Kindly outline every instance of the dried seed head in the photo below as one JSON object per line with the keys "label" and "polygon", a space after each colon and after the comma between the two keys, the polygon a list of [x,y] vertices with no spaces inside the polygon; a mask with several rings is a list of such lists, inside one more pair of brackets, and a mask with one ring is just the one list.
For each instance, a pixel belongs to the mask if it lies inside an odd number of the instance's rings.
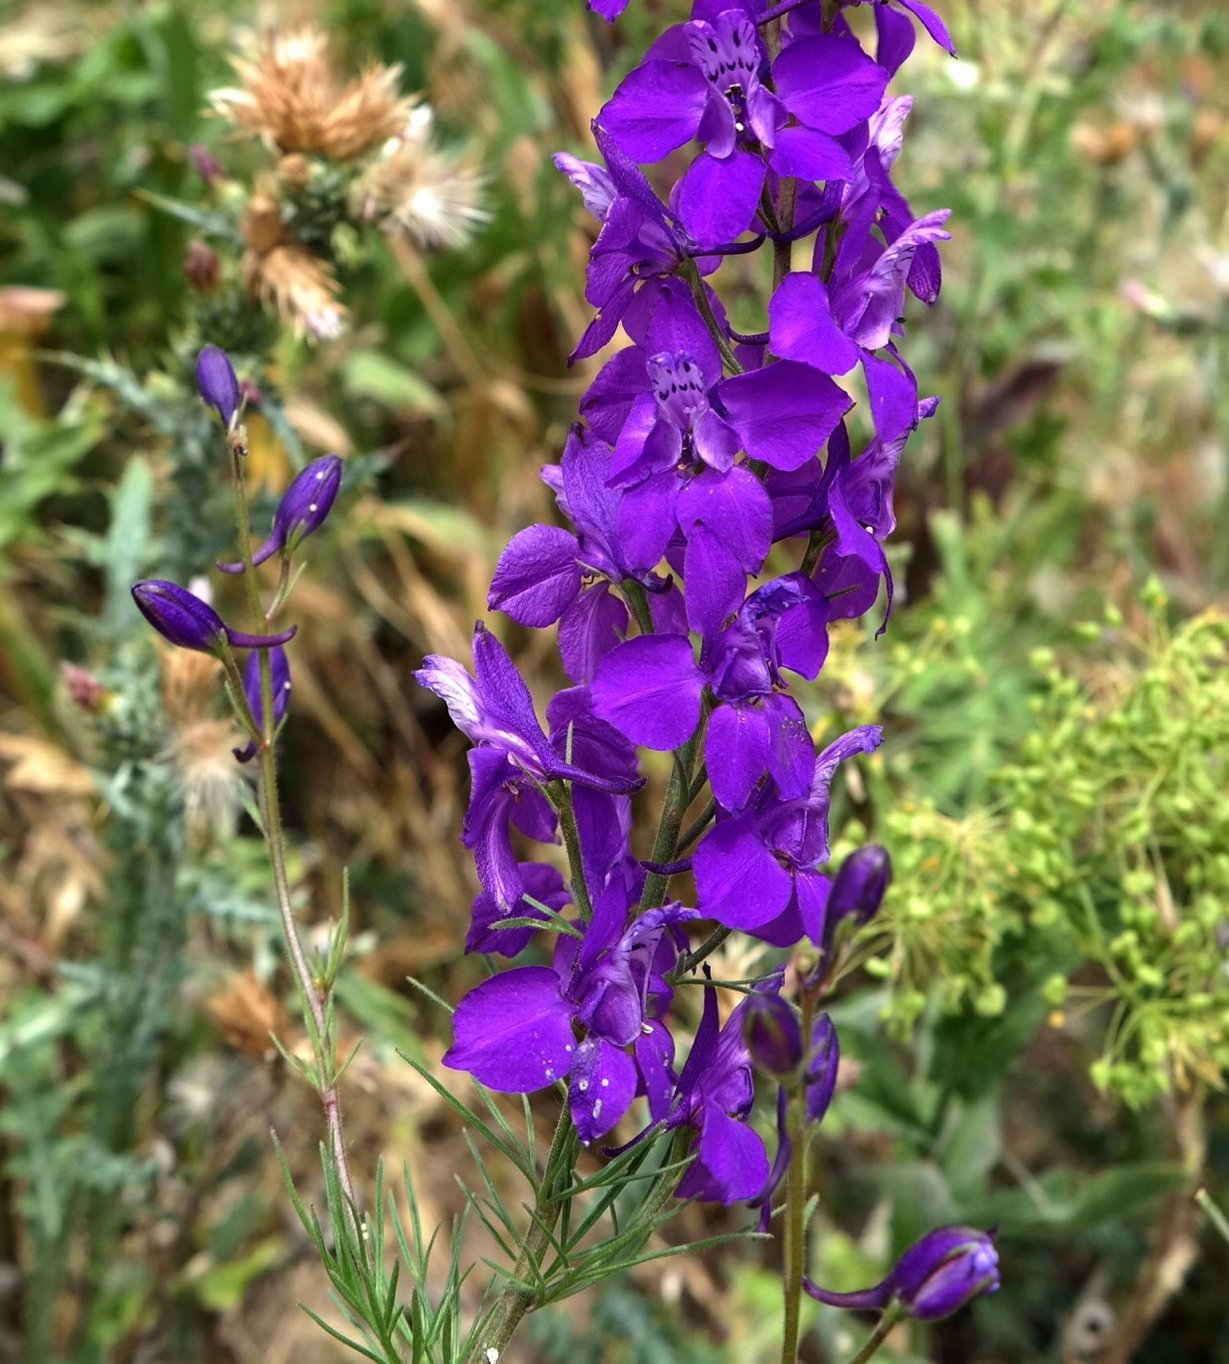
{"label": "dried seed head", "polygon": [[379,222],[383,230],[391,234],[404,233],[421,249],[461,246],[490,216],[483,203],[483,178],[476,170],[413,139],[391,142],[381,157],[371,166],[358,185],[362,217]]}
{"label": "dried seed head", "polygon": [[400,66],[373,65],[357,79],[341,81],[331,64],[324,33],[305,27],[287,33],[268,35],[254,58],[235,58],[232,63],[240,82],[238,87],[214,91],[209,100],[216,112],[284,153],[312,153],[343,161],[355,159],[379,146],[406,124],[415,100],[399,95]]}
{"label": "dried seed head", "polygon": [[283,243],[264,253],[249,249],[242,264],[248,292],[265,307],[276,311],[283,322],[298,334],[319,340],[336,338],[344,330],[345,307],[339,300],[340,287],[328,264],[298,244]]}

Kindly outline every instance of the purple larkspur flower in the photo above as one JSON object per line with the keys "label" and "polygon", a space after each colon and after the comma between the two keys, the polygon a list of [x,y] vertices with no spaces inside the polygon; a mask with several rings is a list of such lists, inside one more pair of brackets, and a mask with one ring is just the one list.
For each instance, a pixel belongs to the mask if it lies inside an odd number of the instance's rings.
{"label": "purple larkspur flower", "polygon": [[712,987],[706,989],[701,1022],[678,1080],[665,1123],[667,1130],[686,1125],[695,1129],[694,1158],[675,1191],[679,1198],[696,1198],[728,1204],[750,1200],[762,1189],[769,1174],[769,1164],[763,1140],[747,1120],[755,1099],[754,1068],[743,1029],[750,996],[735,1007],[724,1026],[719,1026],[716,993]]}
{"label": "purple larkspur flower", "polygon": [[811,679],[818,674],[826,653],[826,602],[802,574],[792,574],[765,584],[740,604],[722,586],[731,576],[719,568],[724,551],[714,537],[697,532],[688,546],[688,620],[702,636],[699,662],[686,635],[658,634],[631,639],[610,652],[599,665],[593,686],[594,710],[635,743],[662,749],[676,748],[690,737],[698,721],[705,688],[718,705],[711,715],[705,741],[705,757],[714,795],[725,810],[741,809],[766,771],[781,790],[800,798],[809,790],[815,761],[813,745],[799,704],[785,693],[782,668]]}
{"label": "purple larkspur flower", "polygon": [[[607,164],[606,169],[561,153],[554,164],[580,191],[585,204],[603,224],[591,251],[586,277],[586,300],[598,310],[569,358],[569,362],[594,354],[610,341],[621,323],[631,325],[628,315],[635,312],[638,294],[647,283],[673,276],[682,264],[696,256],[696,244],[680,224],[676,215],[659,199],[641,170],[620,150],[597,121],[593,126],[594,138]],[[714,267],[700,259],[701,273]]]}
{"label": "purple larkspur flower", "polygon": [[593,921],[584,928],[583,939],[560,935],[552,967],[520,967],[493,977],[465,995],[454,1015],[454,1043],[442,1059],[449,1068],[467,1071],[488,1088],[511,1093],[528,1093],[566,1079],[572,1116],[581,1140],[587,1144],[610,1131],[628,1109],[639,1087],[659,1086],[663,1065],[661,1049],[669,1036],[658,1021],[672,995],[665,978],[686,942],[679,925],[698,916],[677,902],[643,914],[628,926],[626,886],[616,879],[596,903]]}
{"label": "purple larkspur flower", "polygon": [[790,42],[772,64],[770,89],[768,54],[757,28],[743,9],[732,6],[712,16],[671,28],[651,46],[644,61],[625,78],[597,118],[628,158],[653,163],[696,138],[704,145],[676,188],[675,200],[683,227],[704,247],[731,242],[754,220],[768,172],[810,181],[846,180],[853,171],[849,155],[838,139],[875,113],[887,83],[887,73],[863,53],[853,37],[818,34]]}
{"label": "purple larkspur flower", "polygon": [[695,849],[694,870],[700,911],[727,927],[743,930],[778,945],[791,946],[805,935],[818,944],[823,939],[831,881],[819,868],[830,859],[828,823],[831,783],[839,763],[856,754],[873,751],[883,740],[879,726],[863,726],[850,731],[819,753],[808,792],[785,800],[771,784],[762,788],[743,812],[720,819]]}
{"label": "purple larkspur flower", "polygon": [[144,580],[135,584],[131,590],[135,603],[149,624],[173,645],[218,656],[227,645],[237,648],[269,648],[288,642],[295,634],[297,626],[273,635],[257,635],[235,630],[228,626],[210,605],[186,589],[166,580]]}
{"label": "purple larkspur flower", "polygon": [[557,816],[539,789],[545,783],[559,779],[607,795],[629,794],[644,783],[637,773],[634,750],[618,732],[592,713],[586,688],[575,688],[555,696],[547,713],[553,727],[548,738],[537,718],[529,691],[502,645],[481,623],[474,634],[474,676],[455,660],[429,655],[414,675],[417,681],[443,699],[455,724],[476,745],[469,755],[471,794],[461,841],[473,852],[483,888],[506,913],[523,897],[525,890],[511,840],[511,825],[538,841],[553,841]]}
{"label": "purple larkspur flower", "polygon": [[[296,475],[278,503],[270,536],[253,554],[252,565],[259,565],[277,553],[292,554],[302,541],[319,529],[331,510],[340,487],[344,465],[340,456],[334,454],[322,457],[310,463]],[[218,562],[215,567],[227,573],[240,573],[245,570],[241,562],[232,563]]]}
{"label": "purple larkspur flower", "polygon": [[[292,684],[288,656],[283,646],[275,645],[268,650],[270,666],[273,722],[270,730],[275,733],[287,714],[291,698]],[[253,652],[246,663],[243,679],[244,693],[249,708],[259,730],[263,733],[266,728],[259,652]],[[257,754],[257,743],[253,738],[242,749],[236,748],[232,752],[239,763],[247,763]]]}
{"label": "purple larkspur flower", "polygon": [[849,1293],[837,1293],[822,1289],[806,1278],[803,1286],[813,1298],[830,1305],[857,1310],[880,1310],[897,1300],[918,1320],[936,1321],[955,1313],[981,1294],[994,1294],[1001,1284],[997,1249],[991,1236],[967,1226],[951,1226],[930,1231],[901,1255],[890,1272],[877,1286]]}

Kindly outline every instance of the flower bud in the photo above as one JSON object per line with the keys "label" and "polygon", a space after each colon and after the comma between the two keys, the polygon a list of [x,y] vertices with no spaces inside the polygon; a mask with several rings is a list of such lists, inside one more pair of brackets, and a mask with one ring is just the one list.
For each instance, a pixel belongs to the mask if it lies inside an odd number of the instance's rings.
{"label": "flower bud", "polygon": [[[304,538],[316,531],[327,517],[339,490],[344,464],[338,455],[329,455],[312,462],[297,475],[285,492],[275,514],[273,527],[269,537],[253,554],[252,564],[259,565],[278,552],[292,552]],[[235,573],[244,571],[242,563],[220,563],[216,565],[222,572]]]}
{"label": "flower bud", "polygon": [[937,1229],[924,1236],[900,1257],[890,1276],[896,1295],[914,1318],[926,1321],[938,1320],[952,1314],[981,1294],[996,1292],[1000,1285],[998,1254],[991,1237],[970,1227],[956,1226]]}
{"label": "flower bud", "polygon": [[891,861],[886,849],[876,844],[869,844],[857,849],[844,860],[834,881],[828,901],[827,920],[833,927],[843,918],[853,916],[859,925],[869,921],[879,909],[891,880]]}
{"label": "flower bud", "polygon": [[[278,644],[269,650],[273,715],[272,731],[276,731],[288,711],[292,687],[289,662],[285,649]],[[250,655],[245,668],[243,682],[246,701],[259,729],[265,731],[264,707],[259,654],[255,652]],[[245,748],[232,750],[239,763],[249,762],[257,753],[257,743],[250,739]]]}
{"label": "flower bud", "polygon": [[821,1122],[830,1105],[835,1089],[839,1069],[840,1051],[837,1031],[829,1015],[825,1013],[816,1018],[812,1027],[811,1046],[806,1072],[807,1089],[806,1098],[806,1115],[809,1123]]}
{"label": "flower bud", "polygon": [[748,997],[743,1018],[744,1039],[753,1062],[766,1074],[780,1078],[791,1076],[801,1063],[803,1051],[800,1022],[792,1006],[776,993],[758,992]]}
{"label": "flower bud", "polygon": [[882,1310],[897,1300],[916,1320],[936,1321],[956,1312],[982,1293],[994,1293],[1000,1286],[998,1255],[991,1236],[964,1225],[933,1230],[904,1252],[886,1278],[870,1288],[846,1293],[829,1292],[804,1277],[804,1290],[819,1302],[852,1310]]}
{"label": "flower bud", "polygon": [[216,655],[228,644],[243,648],[265,648],[284,643],[294,636],[297,626],[273,636],[257,636],[230,629],[206,602],[178,585],[164,580],[145,580],[133,585],[132,594],[138,608],[151,626],[173,645]]}
{"label": "flower bud", "polygon": [[70,700],[74,706],[86,713],[93,713],[98,710],[105,696],[105,690],[102,685],[91,673],[77,665],[66,663],[61,667],[61,677]]}
{"label": "flower bud", "polygon": [[218,255],[211,247],[199,239],[192,239],[187,246],[183,268],[184,275],[190,286],[197,293],[202,294],[209,293],[217,287],[220,279],[220,264]]}
{"label": "flower bud", "polygon": [[217,180],[224,178],[224,171],[221,164],[210,150],[202,144],[193,142],[188,149],[188,155],[193,167],[204,183],[209,187]]}
{"label": "flower bud", "polygon": [[224,426],[229,430],[233,425],[241,403],[241,393],[236,375],[228,356],[221,348],[210,344],[203,347],[198,356],[196,368],[196,381],[199,394],[205,403],[216,410]]}

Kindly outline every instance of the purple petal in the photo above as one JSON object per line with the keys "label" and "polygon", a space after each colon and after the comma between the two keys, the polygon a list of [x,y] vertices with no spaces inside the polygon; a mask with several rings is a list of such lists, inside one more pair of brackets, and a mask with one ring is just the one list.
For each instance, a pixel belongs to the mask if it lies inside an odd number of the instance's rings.
{"label": "purple petal", "polygon": [[685,1173],[677,1189],[679,1198],[698,1198],[727,1205],[754,1198],[768,1178],[769,1165],[763,1141],[755,1131],[745,1123],[730,1117],[712,1103],[703,1102],[697,1157]]}
{"label": "purple petal", "polygon": [[848,181],[854,176],[853,163],[848,153],[837,140],[828,134],[800,125],[793,125],[780,130],[770,160],[773,170],[781,177],[793,176],[806,181]]}
{"label": "purple petal", "polygon": [[768,719],[759,707],[747,705],[724,705],[715,710],[710,717],[705,744],[706,763],[713,794],[723,809],[735,813],[746,804],[766,769],[771,741]]}
{"label": "purple petal", "polygon": [[629,619],[627,609],[623,602],[610,592],[607,584],[603,582],[580,594],[564,613],[559,623],[559,646],[561,658],[568,675],[575,683],[588,684],[592,682],[598,664],[625,636]]}
{"label": "purple petal", "polygon": [[675,1048],[673,1039],[664,1023],[654,1018],[644,1024],[634,1046],[636,1059],[642,1078],[644,1092],[648,1100],[650,1115],[654,1122],[662,1121],[668,1114],[673,1096],[675,1081],[672,1069]]}
{"label": "purple petal", "polygon": [[787,46],[773,64],[773,76],[779,98],[786,107],[808,126],[830,134],[843,134],[870,117],[878,108],[888,82],[888,74],[862,51],[856,40],[828,35],[819,35],[797,40]]}
{"label": "purple petal", "polygon": [[826,376],[806,365],[783,359],[758,371],[731,378],[721,386],[721,395],[732,425],[738,430],[748,455],[777,469],[794,470],[815,457],[846,411],[852,406],[852,399]]}
{"label": "purple petal", "polygon": [[597,120],[610,137],[628,157],[637,162],[655,162],[695,137],[709,93],[708,84],[697,68],[686,62],[649,60],[631,71],[599,113]]}
{"label": "purple petal", "polygon": [[689,536],[684,563],[684,577],[687,585],[686,600],[688,627],[702,634],[706,650],[715,643],[722,629],[743,603],[746,586],[746,572],[721,538],[701,524],[695,527]]}
{"label": "purple petal", "polygon": [[475,626],[473,649],[475,680],[481,700],[493,726],[522,741],[537,752],[545,752],[544,736],[535,712],[530,692],[503,645],[482,623]]}
{"label": "purple petal", "polygon": [[699,843],[694,860],[694,871],[700,912],[728,927],[752,930],[778,916],[789,902],[792,891],[792,878],[757,835],[753,825],[746,817],[721,822]]}
{"label": "purple petal", "polygon": [[911,53],[915,44],[915,34],[910,21],[887,6],[883,5],[875,7],[877,36],[876,62],[892,77]]}
{"label": "purple petal", "polygon": [[771,743],[766,755],[768,768],[782,798],[789,799],[803,795],[810,790],[816,761],[814,744],[801,709],[793,698],[779,693],[764,699],[762,705]]}
{"label": "purple petal", "polygon": [[635,1096],[637,1085],[636,1064],[624,1051],[599,1038],[591,1038],[577,1046],[575,1062],[569,1080],[569,1105],[573,1121],[582,1142],[586,1146],[612,1129],[626,1112]]}
{"label": "purple petal", "polygon": [[559,527],[536,525],[523,530],[513,537],[501,555],[493,577],[488,598],[488,608],[502,610],[522,625],[539,628],[555,623],[580,592],[581,571],[577,562],[578,544],[574,535]]}
{"label": "purple petal", "polygon": [[506,1093],[529,1093],[549,1085],[570,1070],[574,1046],[571,1005],[561,996],[559,977],[548,967],[519,968],[496,976],[475,988],[459,1003],[453,1018],[454,1042],[441,1060],[450,1068],[466,1071],[488,1088]]}
{"label": "purple petal", "polygon": [[682,225],[701,247],[716,247],[732,242],[748,228],[754,219],[766,173],[765,165],[759,156],[745,151],[737,150],[722,160],[704,153],[694,161],[677,186],[675,200]]}
{"label": "purple petal", "polygon": [[772,543],[772,504],[762,484],[749,470],[737,466],[724,475],[710,470],[691,480],[679,495],[676,508],[678,525],[689,536],[701,524],[717,535],[745,573],[758,573]]}
{"label": "purple petal", "polygon": [[695,664],[690,641],[681,635],[639,637],[620,645],[600,662],[592,688],[595,712],[636,744],[659,750],[677,749],[692,735],[699,721],[703,678]]}
{"label": "purple petal", "polygon": [[837,326],[832,316],[826,288],[822,281],[811,273],[793,272],[785,277],[769,304],[771,347],[782,358],[804,362],[827,374],[844,374],[856,363],[859,353],[857,347]]}
{"label": "purple petal", "polygon": [[617,532],[622,553],[629,563],[651,570],[659,563],[676,529],[675,502],[677,491],[677,480],[673,471],[652,476],[636,486],[625,491],[618,507]]}
{"label": "purple petal", "polygon": [[[618,351],[603,365],[579,404],[580,413],[589,423],[595,435],[612,445],[617,440],[637,398],[644,394],[648,387],[644,350],[630,345]],[[653,349],[668,349],[664,346]]]}

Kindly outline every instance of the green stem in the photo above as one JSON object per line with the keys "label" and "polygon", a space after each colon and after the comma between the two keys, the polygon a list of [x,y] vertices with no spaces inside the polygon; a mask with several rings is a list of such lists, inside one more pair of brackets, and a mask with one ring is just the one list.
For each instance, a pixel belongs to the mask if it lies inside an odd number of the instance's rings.
{"label": "green stem", "polygon": [[[806,1079],[804,1073],[793,1082],[789,1100],[788,1120],[791,1142],[791,1158],[787,1174],[783,1253],[783,1309],[784,1327],[781,1364],[795,1364],[799,1342],[802,1290],[806,1256],[806,1208],[808,1184],[808,1146],[806,1126]],[[813,1004],[811,1000],[803,998],[801,1012],[801,1027],[804,1043],[808,1048],[812,1030]]]}
{"label": "green stem", "polygon": [[554,784],[556,791],[552,803],[557,813],[571,872],[571,886],[576,906],[586,923],[592,920],[593,910],[583,872],[583,864],[579,833],[569,787],[564,781]]}
{"label": "green stem", "polygon": [[713,797],[685,832],[681,836],[676,851],[676,856],[683,853],[696,842],[708,826],[715,818],[717,810],[716,801]]}
{"label": "green stem", "polygon": [[726,927],[718,927],[706,941],[686,957],[683,963],[668,977],[675,983],[691,973],[705,960],[723,944],[733,930]]}
{"label": "green stem", "polygon": [[1224,1240],[1229,1244],[1229,1219],[1211,1198],[1206,1189],[1200,1188],[1194,1195],[1195,1201]]}
{"label": "green stem", "polygon": [[[690,800],[691,772],[703,730],[702,722],[690,740],[674,752],[672,770],[650,861],[657,865],[667,865],[676,860],[680,831]],[[670,877],[665,873],[651,872],[646,879],[640,903],[640,913],[663,904]]]}
{"label": "green stem", "polygon": [[483,1327],[477,1332],[474,1352],[469,1356],[470,1364],[487,1364],[491,1360],[498,1360],[524,1317],[536,1304],[538,1294],[521,1286],[527,1273],[537,1271],[551,1246],[551,1236],[561,1205],[556,1195],[570,1184],[576,1156],[575,1132],[566,1102],[558,1122],[547,1157],[542,1183],[535,1200],[532,1219],[511,1275],[512,1280],[500,1295]]}
{"label": "green stem", "polygon": [[[305,1014],[310,1021],[309,1036],[315,1062],[315,1081],[326,1118],[330,1150],[335,1164],[339,1183],[355,1220],[356,1230],[362,1235],[358,1202],[345,1148],[342,1108],[336,1076],[337,1067],[328,997],[331,982],[322,988],[312,973],[294,915],[286,863],[285,838],[280,806],[274,738],[274,716],[271,666],[268,650],[260,650],[261,715],[248,717],[258,732],[258,794],[279,917]],[[233,444],[231,450],[237,526],[244,582],[250,614],[257,629],[272,618],[262,608],[252,560],[252,545],[242,457]],[[236,663],[227,649],[228,671],[241,699],[244,694]]]}
{"label": "green stem", "polygon": [[709,296],[695,261],[689,259],[685,264],[682,272],[690,288],[698,309],[721,355],[723,362],[732,375],[743,373],[743,367],[730,347],[728,339],[714,314]]}
{"label": "green stem", "polygon": [[894,1303],[886,1309],[872,1332],[856,1355],[848,1361],[848,1364],[864,1364],[873,1357],[884,1343],[891,1332],[904,1315],[904,1308],[898,1303]]}

